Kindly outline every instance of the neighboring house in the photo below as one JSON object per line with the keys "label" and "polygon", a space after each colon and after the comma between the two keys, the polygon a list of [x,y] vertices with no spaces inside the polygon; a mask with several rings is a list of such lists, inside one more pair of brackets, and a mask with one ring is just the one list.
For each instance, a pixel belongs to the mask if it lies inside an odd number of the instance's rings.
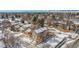
{"label": "neighboring house", "polygon": [[79,28],[79,19],[72,19],[73,24],[74,22],[75,28],[75,29]]}
{"label": "neighboring house", "polygon": [[62,28],[65,23],[62,19],[55,19],[57,20],[53,20],[52,23],[54,27],[57,27]]}
{"label": "neighboring house", "polygon": [[11,23],[8,19],[1,22],[3,23],[1,24],[3,28],[7,28],[11,27]]}

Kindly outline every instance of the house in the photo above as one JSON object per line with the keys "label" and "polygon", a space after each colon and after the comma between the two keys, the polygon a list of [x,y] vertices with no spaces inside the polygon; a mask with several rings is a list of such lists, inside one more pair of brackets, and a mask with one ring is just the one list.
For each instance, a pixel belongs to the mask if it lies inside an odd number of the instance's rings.
{"label": "house", "polygon": [[4,19],[6,20],[2,21],[1,26],[2,24],[2,28],[11,28],[11,23],[8,19]]}
{"label": "house", "polygon": [[37,29],[33,32],[33,37],[36,42],[36,44],[39,44],[45,41],[45,39],[49,37],[54,36],[54,32],[52,32],[48,29],[45,27]]}
{"label": "house", "polygon": [[74,24],[74,29],[75,29],[79,28],[79,19],[72,19],[72,21]]}
{"label": "house", "polygon": [[45,27],[41,28],[34,30],[33,34],[33,38],[36,42],[38,44],[42,42],[45,35],[43,34],[45,30],[48,30],[46,29],[48,28]]}

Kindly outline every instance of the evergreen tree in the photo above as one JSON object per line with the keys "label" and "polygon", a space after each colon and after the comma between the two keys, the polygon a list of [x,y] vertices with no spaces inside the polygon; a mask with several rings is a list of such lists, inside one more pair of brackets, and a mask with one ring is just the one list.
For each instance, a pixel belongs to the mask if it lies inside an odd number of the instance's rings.
{"label": "evergreen tree", "polygon": [[39,27],[44,27],[44,19],[41,19],[39,20],[38,21],[39,26],[38,24]]}
{"label": "evergreen tree", "polygon": [[41,23],[40,21],[41,27],[44,27],[44,19],[41,19]]}
{"label": "evergreen tree", "polygon": [[10,17],[12,18],[12,21],[16,19],[15,18],[14,16]]}
{"label": "evergreen tree", "polygon": [[37,18],[37,16],[33,16],[32,20],[33,24],[36,24],[38,16]]}

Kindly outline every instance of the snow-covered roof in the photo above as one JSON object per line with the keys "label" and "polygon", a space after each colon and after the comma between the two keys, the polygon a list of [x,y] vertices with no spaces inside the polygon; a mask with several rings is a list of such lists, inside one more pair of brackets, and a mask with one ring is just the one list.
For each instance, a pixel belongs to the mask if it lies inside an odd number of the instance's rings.
{"label": "snow-covered roof", "polygon": [[3,36],[1,29],[0,31],[0,39],[4,38],[4,34]]}
{"label": "snow-covered roof", "polygon": [[78,26],[79,22],[79,19],[73,19],[71,20],[75,23],[73,24],[77,24]]}
{"label": "snow-covered roof", "polygon": [[4,21],[4,19],[0,19],[0,22]]}
{"label": "snow-covered roof", "polygon": [[21,31],[25,30],[21,27],[18,29]]}
{"label": "snow-covered roof", "polygon": [[23,19],[21,18],[15,18],[15,21],[21,21]]}
{"label": "snow-covered roof", "polygon": [[4,23],[9,23],[11,22],[7,19],[5,19],[1,22]]}
{"label": "snow-covered roof", "polygon": [[36,29],[35,31],[36,33],[40,33],[48,29],[45,27],[42,28]]}
{"label": "snow-covered roof", "polygon": [[25,24],[27,25],[23,25],[23,28],[31,27],[31,24]]}
{"label": "snow-covered roof", "polygon": [[62,20],[53,20],[53,23],[64,24],[66,23]]}
{"label": "snow-covered roof", "polygon": [[25,24],[28,24],[28,21],[24,21]]}
{"label": "snow-covered roof", "polygon": [[25,31],[27,32],[31,32],[31,29],[30,28]]}
{"label": "snow-covered roof", "polygon": [[49,32],[61,33],[60,32],[60,31],[54,28],[48,28],[45,27],[41,28],[37,29],[36,28],[35,33],[40,33],[46,30]]}
{"label": "snow-covered roof", "polygon": [[59,24],[65,24],[65,22],[63,21],[58,21]]}

